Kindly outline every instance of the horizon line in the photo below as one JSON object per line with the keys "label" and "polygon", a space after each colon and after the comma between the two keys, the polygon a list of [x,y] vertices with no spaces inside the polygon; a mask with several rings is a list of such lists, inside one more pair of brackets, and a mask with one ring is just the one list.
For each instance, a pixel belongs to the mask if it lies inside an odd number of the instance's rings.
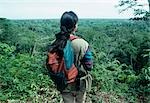
{"label": "horizon line", "polygon": [[[44,20],[45,19],[45,20],[52,19],[59,19],[61,18],[12,18],[0,17],[0,19],[3,18],[3,19],[16,20],[40,20],[40,19]],[[102,18],[96,17],[98,18],[94,18],[90,17],[92,18],[87,17],[87,18],[86,17],[82,18],[84,17],[78,19],[80,19],[129,19],[134,17],[126,18]]]}

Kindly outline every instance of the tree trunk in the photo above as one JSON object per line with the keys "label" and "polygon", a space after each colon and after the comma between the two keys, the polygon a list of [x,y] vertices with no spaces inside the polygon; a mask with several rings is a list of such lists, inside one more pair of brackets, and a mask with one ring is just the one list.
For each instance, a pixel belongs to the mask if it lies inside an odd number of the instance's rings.
{"label": "tree trunk", "polygon": [[35,42],[33,49],[32,47],[31,57],[33,57],[36,50],[36,46],[37,42]]}

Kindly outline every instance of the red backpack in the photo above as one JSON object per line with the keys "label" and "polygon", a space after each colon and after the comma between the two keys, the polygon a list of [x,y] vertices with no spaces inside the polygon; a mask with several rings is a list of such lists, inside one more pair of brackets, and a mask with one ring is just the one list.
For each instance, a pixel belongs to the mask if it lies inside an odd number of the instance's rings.
{"label": "red backpack", "polygon": [[71,35],[69,40],[68,40],[66,45],[64,49],[64,54],[63,58],[59,57],[59,56],[56,52],[50,53],[50,52],[48,53],[47,64],[46,63],[47,67],[47,68],[49,72],[49,74],[52,80],[56,85],[58,90],[63,90],[69,82],[70,83],[75,82],[76,78],[78,74],[78,69],[75,67],[74,62],[74,53],[71,42],[72,41],[77,38],[79,37],[72,35]]}

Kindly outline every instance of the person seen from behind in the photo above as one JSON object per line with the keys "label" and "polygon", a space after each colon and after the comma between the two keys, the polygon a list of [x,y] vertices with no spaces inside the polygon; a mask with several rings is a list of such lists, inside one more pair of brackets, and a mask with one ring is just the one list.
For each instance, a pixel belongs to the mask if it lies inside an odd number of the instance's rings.
{"label": "person seen from behind", "polygon": [[48,50],[48,57],[46,63],[47,68],[49,72],[51,78],[54,82],[57,88],[60,92],[62,96],[63,100],[64,103],[91,103],[90,99],[87,99],[87,92],[90,91],[92,83],[92,77],[90,73],[91,70],[93,66],[92,55],[90,47],[87,41],[86,41],[80,37],[74,35],[77,30],[78,24],[78,16],[72,11],[68,11],[70,12],[64,12],[60,20],[60,31],[59,33],[55,35],[56,39],[50,46]]}

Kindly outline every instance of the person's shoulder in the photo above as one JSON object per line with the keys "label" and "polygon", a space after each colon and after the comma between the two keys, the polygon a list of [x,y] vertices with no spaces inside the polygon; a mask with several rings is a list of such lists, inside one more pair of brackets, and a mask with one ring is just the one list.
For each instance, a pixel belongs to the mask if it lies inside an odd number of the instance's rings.
{"label": "person's shoulder", "polygon": [[70,35],[73,36],[74,36],[75,39],[72,40],[73,43],[80,44],[88,44],[88,42],[84,39],[78,36]]}
{"label": "person's shoulder", "polygon": [[87,41],[82,38],[79,37],[77,38],[72,41],[72,45],[76,53],[77,52],[81,52],[84,56],[85,51],[88,49],[89,45]]}
{"label": "person's shoulder", "polygon": [[88,46],[89,45],[87,41],[84,39],[80,37],[78,37],[72,41],[72,43],[80,46],[87,45]]}

